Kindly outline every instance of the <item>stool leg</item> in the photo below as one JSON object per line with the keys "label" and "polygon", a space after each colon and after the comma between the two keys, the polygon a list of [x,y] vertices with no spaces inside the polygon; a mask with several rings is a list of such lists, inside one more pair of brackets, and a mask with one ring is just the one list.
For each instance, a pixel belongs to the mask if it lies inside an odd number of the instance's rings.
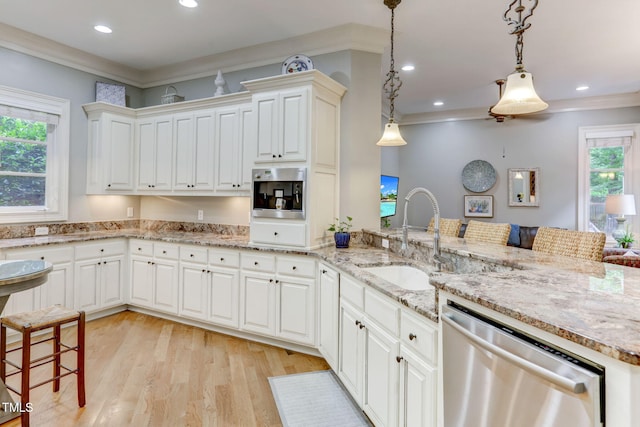
{"label": "stool leg", "polygon": [[58,393],[60,386],[60,375],[61,371],[60,367],[61,361],[61,357],[60,352],[61,348],[60,344],[61,340],[60,332],[61,334],[60,325],[55,325],[53,332],[54,336],[53,343],[54,358],[53,365],[53,375],[54,379],[53,384],[53,391]]}
{"label": "stool leg", "polygon": [[0,324],[0,380],[4,383],[6,379],[6,344],[7,346],[6,337],[6,328],[4,324]]}
{"label": "stool leg", "polygon": [[85,312],[80,310],[80,316],[78,321],[77,340],[77,344],[78,348],[77,353],[77,367],[78,371],[77,375],[78,395],[78,403],[80,407],[84,407],[86,402],[85,397]]}
{"label": "stool leg", "polygon": [[30,363],[31,355],[30,357],[31,343],[31,325],[27,325],[22,331],[23,337],[21,376],[22,383],[21,388],[21,421],[22,427],[29,427],[29,414],[26,410],[30,395]]}

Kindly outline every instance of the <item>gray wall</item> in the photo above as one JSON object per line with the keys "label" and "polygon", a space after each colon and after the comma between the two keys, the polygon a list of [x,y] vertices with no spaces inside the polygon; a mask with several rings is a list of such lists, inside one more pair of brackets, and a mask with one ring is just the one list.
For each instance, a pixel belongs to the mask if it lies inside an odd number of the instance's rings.
{"label": "gray wall", "polygon": [[[525,225],[544,225],[577,229],[577,192],[578,128],[584,126],[636,123],[640,121],[640,107],[545,114],[539,118],[520,118],[498,123],[492,120],[476,120],[404,126],[402,132],[409,145],[403,147],[383,149],[382,169],[386,174],[396,172],[400,177],[400,204],[397,215],[393,219],[393,226],[401,225],[404,207],[404,197],[413,187],[424,187],[430,190],[438,200],[442,217],[468,219],[463,217],[463,195],[472,194],[464,188],[461,181],[461,172],[465,165],[472,160],[480,159],[490,162],[497,171],[497,181],[494,187],[481,195],[494,195],[494,217],[486,220],[493,222],[507,222]],[[540,167],[539,207],[509,207],[507,200],[508,187],[507,168],[527,168]],[[427,200],[418,196],[411,200],[408,213],[408,222],[413,225],[426,225],[432,216],[432,209]]]}
{"label": "gray wall", "polygon": [[[107,79],[0,47],[0,85],[21,89],[71,100],[70,137],[69,209],[69,222],[126,219],[126,207],[133,207],[136,218],[139,211],[139,197],[129,196],[85,196],[87,143],[88,136],[87,119],[81,105],[95,101],[95,81],[113,82]],[[141,90],[127,85],[126,91],[132,106],[139,107],[142,94]]]}

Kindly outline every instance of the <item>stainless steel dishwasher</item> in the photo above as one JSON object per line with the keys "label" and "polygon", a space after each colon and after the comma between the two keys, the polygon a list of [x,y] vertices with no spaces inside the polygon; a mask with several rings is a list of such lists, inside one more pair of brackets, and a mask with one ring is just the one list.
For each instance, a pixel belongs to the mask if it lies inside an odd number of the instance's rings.
{"label": "stainless steel dishwasher", "polygon": [[605,426],[604,393],[604,368],[591,362],[486,317],[449,300],[442,313],[443,331],[443,375],[444,427],[582,427]]}

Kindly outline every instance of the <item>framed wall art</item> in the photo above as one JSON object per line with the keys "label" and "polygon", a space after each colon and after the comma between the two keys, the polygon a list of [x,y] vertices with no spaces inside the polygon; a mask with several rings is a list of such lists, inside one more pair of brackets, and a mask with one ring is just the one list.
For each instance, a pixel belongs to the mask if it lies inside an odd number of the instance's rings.
{"label": "framed wall art", "polygon": [[478,217],[493,218],[493,196],[489,195],[464,195],[464,217]]}

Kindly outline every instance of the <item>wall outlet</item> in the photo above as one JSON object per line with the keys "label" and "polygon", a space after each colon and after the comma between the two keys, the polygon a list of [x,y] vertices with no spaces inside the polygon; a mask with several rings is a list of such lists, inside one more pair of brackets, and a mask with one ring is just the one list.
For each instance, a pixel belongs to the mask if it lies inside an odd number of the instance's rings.
{"label": "wall outlet", "polygon": [[128,218],[132,218],[134,215],[134,208],[132,207],[128,207],[127,210],[127,216]]}
{"label": "wall outlet", "polygon": [[388,250],[389,246],[389,240],[383,238],[381,242],[383,248],[387,248]]}
{"label": "wall outlet", "polygon": [[48,235],[49,231],[49,228],[45,226],[46,227],[36,227],[35,230],[35,236],[39,236]]}
{"label": "wall outlet", "polygon": [[198,210],[197,213],[197,218],[200,222],[201,221],[204,219],[204,215],[203,210]]}

